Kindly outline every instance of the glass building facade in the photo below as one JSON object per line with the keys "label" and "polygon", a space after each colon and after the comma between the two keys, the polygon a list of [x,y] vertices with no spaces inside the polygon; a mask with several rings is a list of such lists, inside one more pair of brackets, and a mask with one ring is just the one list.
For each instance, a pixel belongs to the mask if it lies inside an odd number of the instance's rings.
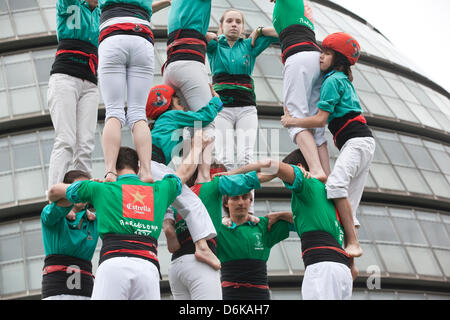
{"label": "glass building facade", "polygon": [[[416,72],[417,68],[397,51],[392,43],[361,18],[329,1],[316,0],[311,2],[315,20],[317,38],[320,43],[329,33],[344,31],[353,35],[361,45],[362,55],[357,65],[353,68],[354,84],[377,143],[377,148],[358,214],[361,225],[359,237],[365,255],[355,260],[360,273],[354,284],[353,299],[450,299],[450,134],[450,93]],[[48,167],[54,136],[46,100],[49,73],[56,50],[55,0],[0,0],[0,295],[0,299],[40,298],[44,254],[40,221],[40,213],[46,202]],[[282,158],[296,147],[279,121],[282,110],[282,66],[279,46],[275,44],[258,57],[253,75],[255,84],[259,118],[259,127],[255,158]],[[269,280],[273,299],[301,299],[300,291],[304,268],[299,237],[292,231],[291,236],[273,248],[268,264]],[[249,0],[213,0],[210,29],[215,32],[224,9],[234,6],[245,13],[247,33],[257,27],[270,25],[273,6],[269,1]],[[273,180],[255,193],[255,214],[262,216],[269,212],[290,209],[290,195],[278,180]],[[152,23],[155,34],[155,84],[162,84],[161,67],[166,58],[167,22],[168,8],[153,15]],[[101,138],[104,108],[100,93],[99,114],[93,158],[93,177],[101,178],[104,172]],[[163,298],[171,298],[166,274],[170,257],[163,232],[158,243],[163,279],[161,283]],[[339,153],[327,131],[328,146],[332,165]],[[133,146],[130,130],[126,127],[123,131],[123,145]],[[92,262],[96,271],[101,240]]]}

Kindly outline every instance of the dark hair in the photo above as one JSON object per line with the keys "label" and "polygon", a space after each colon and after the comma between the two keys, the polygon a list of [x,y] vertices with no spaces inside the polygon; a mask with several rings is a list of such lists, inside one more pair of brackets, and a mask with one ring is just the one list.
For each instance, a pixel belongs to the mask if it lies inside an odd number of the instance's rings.
{"label": "dark hair", "polygon": [[79,170],[71,170],[65,173],[63,180],[63,183],[67,184],[71,184],[72,183],[77,179],[82,178],[91,179],[91,177],[89,173]]}
{"label": "dark hair", "polygon": [[352,74],[350,61],[342,54],[340,52],[330,49],[328,49],[333,51],[334,53],[333,63],[329,70],[328,69],[326,73],[333,70],[341,71],[348,77],[350,81],[353,81],[353,76]]}
{"label": "dark hair", "polygon": [[303,155],[300,150],[301,149],[297,149],[293,151],[282,160],[283,164],[284,163],[295,165],[296,165],[300,163],[305,169],[305,170],[309,171],[309,167]]}
{"label": "dark hair", "polygon": [[139,158],[137,153],[134,149],[127,147],[122,147],[124,146],[120,147],[116,163],[116,170],[118,171],[127,168],[131,169],[137,174],[139,170],[139,164],[138,166]]}
{"label": "dark hair", "polygon": [[[222,207],[225,212],[227,217],[231,217],[230,216],[229,208],[225,206],[225,202],[226,204],[232,196],[227,195],[223,195],[222,200]],[[253,202],[253,197],[251,192],[246,193],[244,194],[250,194],[251,199]],[[249,214],[251,214],[250,211]]]}

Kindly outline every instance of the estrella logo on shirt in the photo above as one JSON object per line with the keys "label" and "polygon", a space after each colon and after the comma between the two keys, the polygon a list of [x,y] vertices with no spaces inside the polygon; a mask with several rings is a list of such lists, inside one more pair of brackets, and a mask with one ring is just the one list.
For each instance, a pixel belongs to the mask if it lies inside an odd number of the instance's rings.
{"label": "estrella logo on shirt", "polygon": [[122,185],[123,205],[123,217],[137,219],[152,221],[154,220],[154,195],[152,186],[136,185]]}

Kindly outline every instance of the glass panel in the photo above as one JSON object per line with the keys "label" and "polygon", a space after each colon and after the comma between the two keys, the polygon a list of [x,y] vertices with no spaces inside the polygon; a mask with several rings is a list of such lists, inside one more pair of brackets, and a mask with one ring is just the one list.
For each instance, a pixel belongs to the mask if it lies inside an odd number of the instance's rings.
{"label": "glass panel", "polygon": [[0,244],[0,260],[1,262],[5,262],[13,260],[22,259],[22,244],[20,234],[14,234],[12,235],[6,236],[2,236],[0,239],[1,239]]}
{"label": "glass panel", "polygon": [[9,150],[8,141],[7,139],[1,139],[0,142],[0,172],[10,171],[11,169],[10,158],[10,154]]}
{"label": "glass panel", "polygon": [[25,168],[39,166],[41,165],[39,150],[36,137],[35,133],[12,137],[11,140],[15,170]]}
{"label": "glass panel", "polygon": [[[252,12],[245,12],[245,16],[246,24],[251,28],[244,28],[249,31],[254,30],[258,27],[261,26],[270,26],[272,25],[271,21],[267,16],[260,13]],[[236,1],[240,1],[242,0],[238,0]]]}
{"label": "glass panel", "polygon": [[355,70],[352,70],[353,78],[354,76],[353,84],[359,93],[359,91],[360,89],[371,92],[375,91],[374,90],[367,80],[365,78],[361,72],[357,69],[353,69]]}
{"label": "glass panel", "polygon": [[389,78],[385,78],[392,86],[398,94],[401,99],[410,101],[414,103],[419,103],[412,93],[411,92],[406,86],[404,83],[398,80],[393,79]]}
{"label": "glass panel", "polygon": [[395,223],[401,237],[404,243],[411,244],[419,244],[428,245],[428,244],[423,234],[417,221],[416,220],[408,219],[396,218],[394,217],[393,219]]}
{"label": "glass panel", "polygon": [[283,80],[281,79],[271,79],[267,78],[268,81],[276,95],[278,99],[278,103],[279,101],[280,103],[284,100],[283,93]]}
{"label": "glass panel", "polygon": [[433,170],[437,170],[437,168],[428,152],[427,151],[424,147],[420,145],[416,145],[405,143],[404,145],[417,165],[418,168],[423,169]]}
{"label": "glass panel", "polygon": [[35,60],[35,64],[38,81],[39,83],[43,82],[47,83],[49,80],[51,67],[54,61],[53,57],[44,59],[37,59]]}
{"label": "glass panel", "polygon": [[9,1],[10,9],[12,11],[23,9],[37,8],[38,6],[38,5],[36,0],[22,0],[18,1],[16,0],[14,1]]}
{"label": "glass panel", "polygon": [[381,98],[376,94],[367,92],[360,90],[358,94],[361,100],[369,111],[372,113],[386,116],[391,117],[395,117],[392,113]]}
{"label": "glass panel", "polygon": [[420,221],[426,235],[430,242],[432,246],[446,247],[450,248],[450,239],[446,230],[444,226],[440,223],[425,221]]}
{"label": "glass panel", "polygon": [[409,108],[423,124],[434,128],[442,129],[438,123],[436,122],[425,108],[419,105],[413,103],[407,102],[409,106]]}
{"label": "glass panel", "polygon": [[282,77],[283,64],[282,64],[280,59],[277,57],[272,56],[274,55],[261,54],[257,59],[258,66],[259,66],[262,71],[264,76],[275,77]]}
{"label": "glass panel", "polygon": [[10,19],[8,14],[0,16],[0,38],[4,38],[13,37],[14,35]]}
{"label": "glass panel", "polygon": [[8,108],[7,97],[6,91],[2,91],[4,92],[0,92],[0,118],[5,118],[9,116],[9,112]]}
{"label": "glass panel", "polygon": [[354,260],[356,266],[360,272],[365,272],[370,273],[370,269],[371,271],[375,267],[382,272],[385,272],[384,268],[381,263],[377,253],[373,245],[369,244],[361,243],[361,247],[364,253],[362,256]]}
{"label": "glass panel", "polygon": [[444,173],[450,173],[450,158],[449,156],[446,152],[430,148],[429,150],[433,158]]}
{"label": "glass panel", "polygon": [[[387,272],[398,273],[405,273],[403,274],[413,273],[413,270],[408,261],[409,261],[403,248],[398,246],[386,245],[380,245],[379,243],[378,247],[381,255],[387,268]],[[360,258],[356,259],[357,260]]]}
{"label": "glass panel", "polygon": [[379,138],[378,140],[379,142],[382,146],[385,152],[388,156],[394,165],[395,164],[410,166],[414,166],[413,162],[412,161],[409,157],[406,151],[402,145],[399,142],[391,140],[387,140]]}
{"label": "glass panel", "polygon": [[270,204],[271,212],[286,211],[291,211],[291,205],[290,201],[278,201],[272,200],[268,203]]}
{"label": "glass panel", "polygon": [[441,250],[435,249],[434,251],[436,255],[441,267],[442,267],[446,277],[450,277],[450,251],[445,250]]}
{"label": "glass panel", "polygon": [[258,216],[263,216],[267,214],[269,210],[268,209],[266,205],[266,201],[264,200],[259,200],[261,201],[256,200],[254,204],[255,215]]}
{"label": "glass panel", "polygon": [[4,295],[10,294],[18,292],[25,291],[26,289],[25,284],[25,280],[24,265],[23,262],[9,264],[0,266],[0,293]]}
{"label": "glass panel", "polygon": [[5,65],[6,78],[7,82],[9,88],[19,86],[30,85],[35,83],[30,60],[25,62],[15,63]]}
{"label": "glass panel", "polygon": [[384,78],[377,74],[370,72],[366,73],[365,72],[365,76],[370,83],[371,83],[373,88],[379,93],[393,97],[398,97],[395,93],[391,88]]}
{"label": "glass panel", "polygon": [[44,179],[43,178],[41,169],[23,172],[17,172],[15,175],[17,200],[31,199],[40,197],[44,197],[45,195],[43,184]]}
{"label": "glass panel", "polygon": [[300,241],[284,241],[283,244],[286,250],[286,254],[288,258],[289,263],[291,267],[292,271],[297,272],[305,270],[304,264],[301,255],[301,246]]}
{"label": "glass panel", "polygon": [[396,166],[396,169],[408,191],[413,192],[429,194],[432,194],[431,190],[428,187],[425,181],[421,176],[417,169],[407,168]]}
{"label": "glass panel", "polygon": [[[44,23],[39,11],[32,11],[30,12],[13,13],[13,17],[17,30],[18,35],[24,35],[34,33],[39,33],[47,31]],[[19,0],[14,2],[20,2]]]}
{"label": "glass panel", "polygon": [[29,231],[24,233],[24,238],[25,256],[27,257],[40,256],[45,254],[44,252],[42,235],[42,231],[39,229],[40,230]]}
{"label": "glass panel", "polygon": [[405,104],[404,102],[399,99],[386,96],[383,96],[383,100],[385,100],[388,105],[395,115],[397,117],[400,119],[413,122],[420,122],[416,117],[409,109]]}
{"label": "glass panel", "polygon": [[424,248],[410,247],[406,247],[409,254],[418,274],[436,276],[443,276],[434,258],[430,249]]}
{"label": "glass panel", "polygon": [[43,11],[45,18],[47,21],[49,28],[51,31],[55,31],[56,29],[56,10],[55,8],[51,8],[49,9],[44,9]]}
{"label": "glass panel", "polygon": [[401,242],[392,224],[391,220],[384,217],[370,216],[366,215],[359,218],[364,222],[364,224],[372,235],[374,240],[379,241],[384,241]]}
{"label": "glass panel", "polygon": [[405,190],[401,183],[392,167],[388,165],[379,164],[375,163],[372,163],[370,170],[377,184],[381,188],[396,190]]}
{"label": "glass panel", "polygon": [[254,4],[251,0],[228,0],[229,3],[230,1],[231,6],[238,9],[248,9],[253,10],[257,9]]}
{"label": "glass panel", "polygon": [[17,115],[29,113],[36,112],[40,111],[40,103],[37,91],[35,86],[27,88],[19,89],[15,89],[10,91],[11,101],[13,113],[15,115]]}
{"label": "glass panel", "polygon": [[13,179],[11,174],[7,175],[4,175],[0,176],[0,184],[2,187],[2,192],[0,192],[0,203],[6,203],[14,201],[14,194],[13,189],[14,191],[13,183]]}
{"label": "glass panel", "polygon": [[449,184],[444,177],[444,176],[438,173],[426,171],[422,171],[423,174],[425,178],[430,186],[432,190],[436,195],[441,196],[446,198],[450,198],[450,186]]}
{"label": "glass panel", "polygon": [[269,258],[267,262],[267,266],[268,274],[279,271],[287,272],[288,270],[288,266],[283,256],[281,249],[281,244],[279,243],[274,246],[271,249]]}
{"label": "glass panel", "polygon": [[29,290],[36,290],[41,289],[42,283],[42,270],[44,263],[44,257],[37,259],[27,259],[27,263],[28,281]]}
{"label": "glass panel", "polygon": [[269,86],[268,86],[263,78],[256,77],[254,78],[255,92],[258,102],[264,101],[265,102],[277,102],[277,100],[274,95],[273,95]]}

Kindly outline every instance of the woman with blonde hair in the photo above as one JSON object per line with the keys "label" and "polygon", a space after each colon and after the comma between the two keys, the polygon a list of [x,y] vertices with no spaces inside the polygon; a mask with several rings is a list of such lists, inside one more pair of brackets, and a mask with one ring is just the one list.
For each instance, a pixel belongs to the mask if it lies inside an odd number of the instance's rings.
{"label": "woman with blonde hair", "polygon": [[[252,76],[257,56],[273,43],[278,41],[278,36],[273,27],[259,27],[246,39],[245,34],[245,18],[243,13],[236,9],[232,8],[225,11],[220,20],[220,27],[217,35],[213,33],[207,33],[208,44],[207,51],[212,73],[214,89],[219,95],[225,106],[215,119],[216,134],[215,155],[217,160],[225,165],[229,171],[236,166],[243,166],[253,160],[254,145],[256,140],[258,122],[254,84]],[[234,140],[235,134],[237,138],[236,149],[237,160],[234,159]]]}

